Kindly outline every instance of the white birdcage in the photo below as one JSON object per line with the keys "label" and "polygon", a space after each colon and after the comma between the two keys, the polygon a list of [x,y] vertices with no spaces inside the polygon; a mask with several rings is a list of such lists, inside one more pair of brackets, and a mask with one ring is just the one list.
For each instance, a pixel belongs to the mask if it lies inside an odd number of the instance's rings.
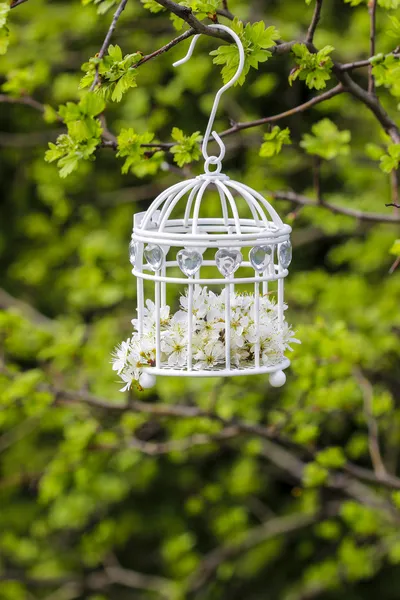
{"label": "white birdcage", "polygon": [[[291,363],[281,351],[265,357],[261,346],[270,335],[283,336],[286,325],[284,317],[284,282],[291,259],[290,226],[283,223],[276,211],[263,196],[246,185],[233,180],[221,172],[225,148],[221,139],[212,128],[218,104],[222,93],[236,82],[242,72],[244,63],[244,51],[239,37],[228,27],[218,24],[209,26],[226,31],[234,38],[239,50],[239,64],[235,76],[217,93],[201,149],[205,160],[204,174],[191,179],[177,183],[160,194],[145,213],[135,214],[130,253],[134,276],[137,280],[137,339],[149,334],[145,331],[150,309],[155,348],[155,358],[142,372],[139,383],[144,387],[152,387],[155,375],[208,377],[213,376],[230,376],[269,373],[271,385],[279,387],[287,380],[283,371]],[[182,323],[185,348],[177,365],[167,359],[164,349],[168,332],[163,331],[163,315],[170,284],[185,292],[186,325]],[[210,353],[218,343],[220,355],[217,360],[198,360],[196,300],[203,294],[216,298],[223,315],[218,322],[218,342],[211,338]],[[232,326],[242,303],[247,305],[247,316],[241,320],[252,330],[251,349],[245,352],[240,348],[240,329],[233,332]],[[221,216],[214,218],[202,213],[211,191],[217,197]],[[208,156],[207,145],[211,136],[218,143],[220,150],[219,156]],[[190,58],[199,35],[193,38],[187,56],[173,65],[178,66]],[[273,314],[273,329],[263,322],[263,310]],[[207,315],[212,309],[206,302],[202,309],[203,327],[207,327]],[[174,212],[185,217],[174,218]],[[155,303],[145,306],[148,299]],[[245,295],[240,294],[241,289],[247,290]],[[267,338],[262,337],[265,328]]]}

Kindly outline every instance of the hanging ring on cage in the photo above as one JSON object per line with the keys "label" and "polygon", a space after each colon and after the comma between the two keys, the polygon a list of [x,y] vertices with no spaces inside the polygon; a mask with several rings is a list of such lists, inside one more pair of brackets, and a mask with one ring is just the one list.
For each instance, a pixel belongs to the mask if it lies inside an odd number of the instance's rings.
{"label": "hanging ring on cage", "polygon": [[[233,30],[226,26],[218,24],[212,24],[207,27],[221,30],[226,32],[233,38],[237,45],[239,54],[239,61],[237,71],[230,81],[225,84],[216,94],[208,123],[204,136],[202,144],[202,153],[207,166],[211,164],[218,164],[214,162],[206,162],[211,158],[215,159],[215,157],[210,157],[207,152],[207,145],[211,135],[218,144],[220,148],[220,154],[218,158],[219,162],[221,162],[225,154],[225,147],[221,139],[215,131],[211,133],[213,126],[220,99],[223,93],[235,84],[241,75],[244,67],[245,57],[243,46],[239,37]],[[188,61],[192,55],[197,41],[201,34],[197,34],[193,38],[186,56],[173,64],[174,67],[180,66]]]}

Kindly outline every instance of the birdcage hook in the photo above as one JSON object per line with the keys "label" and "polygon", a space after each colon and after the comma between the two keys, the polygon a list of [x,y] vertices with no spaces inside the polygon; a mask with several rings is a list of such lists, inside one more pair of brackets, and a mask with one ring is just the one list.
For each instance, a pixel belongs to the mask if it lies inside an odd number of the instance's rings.
{"label": "birdcage hook", "polygon": [[[215,165],[217,169],[213,172],[219,173],[221,170],[221,164],[225,154],[225,146],[220,136],[214,131],[212,131],[216,114],[221,97],[224,92],[235,84],[243,72],[245,57],[243,46],[239,36],[232,30],[226,26],[218,24],[211,24],[210,28],[218,29],[226,32],[233,38],[237,45],[239,54],[239,61],[237,70],[235,74],[216,94],[208,123],[204,136],[202,144],[202,153],[205,160],[205,172],[210,174],[209,165]],[[188,62],[192,55],[196,44],[201,34],[198,34],[193,37],[187,53],[185,57],[173,63],[174,68]],[[208,156],[207,147],[210,137],[216,141],[221,151],[218,156]]]}

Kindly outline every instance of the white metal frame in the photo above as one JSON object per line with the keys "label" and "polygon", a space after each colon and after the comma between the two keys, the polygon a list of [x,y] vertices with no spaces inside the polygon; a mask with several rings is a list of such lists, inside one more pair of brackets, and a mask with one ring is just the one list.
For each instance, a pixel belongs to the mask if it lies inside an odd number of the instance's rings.
{"label": "white metal frame", "polygon": [[[279,263],[279,246],[290,239],[291,226],[283,223],[277,212],[263,196],[246,185],[232,180],[221,172],[225,147],[220,137],[212,128],[221,95],[238,80],[244,65],[244,49],[236,33],[226,26],[216,24],[209,26],[228,32],[236,42],[239,52],[239,62],[236,74],[216,95],[202,145],[205,173],[195,178],[180,182],[161,193],[152,203],[146,213],[135,214],[132,239],[136,244],[136,261],[132,272],[137,279],[138,325],[139,334],[143,333],[144,300],[144,280],[154,281],[154,294],[156,329],[156,364],[145,371],[154,375],[207,377],[218,376],[232,376],[269,373],[271,385],[282,385],[286,379],[282,371],[291,364],[287,358],[272,366],[261,366],[259,344],[255,356],[254,365],[247,368],[236,368],[230,364],[230,329],[231,313],[230,298],[236,284],[254,283],[255,318],[257,326],[259,299],[261,294],[267,293],[269,281],[277,281],[277,302],[279,323],[284,324],[284,279],[289,272]],[[192,350],[193,292],[195,285],[219,285],[226,288],[225,324],[225,367],[212,370],[193,370]],[[188,286],[188,347],[186,368],[174,370],[161,362],[160,308],[165,305],[167,284],[184,284]],[[194,249],[200,252],[210,249],[233,248],[240,250],[243,256],[241,267],[253,268],[254,275],[209,278],[201,276],[201,268],[193,277],[175,276],[177,264],[176,255],[181,248]],[[257,272],[246,257],[253,246],[270,246],[272,250],[272,260],[263,273]],[[221,207],[221,218],[205,218],[200,216],[203,199],[209,190],[217,191]],[[165,256],[162,266],[155,273],[150,265],[144,263],[144,248],[149,244],[156,244],[162,248]],[[211,136],[221,149],[218,156],[209,155],[206,149]],[[178,66],[189,60],[200,35],[195,35],[192,40],[187,55],[173,66]],[[246,217],[241,217],[237,207],[237,198],[243,199],[248,208]],[[181,204],[185,205],[184,218],[170,218],[175,208],[180,208]],[[216,266],[216,261],[207,259],[202,262],[202,266]],[[167,255],[173,256],[174,260],[166,260]]]}

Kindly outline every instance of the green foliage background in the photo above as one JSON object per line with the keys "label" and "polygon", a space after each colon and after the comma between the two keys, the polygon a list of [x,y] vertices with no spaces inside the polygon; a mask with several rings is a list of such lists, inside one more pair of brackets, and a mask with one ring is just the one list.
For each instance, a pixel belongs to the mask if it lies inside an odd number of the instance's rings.
{"label": "green foliage background", "polygon": [[[0,271],[1,275],[0,314],[0,598],[5,600],[86,598],[93,600],[136,598],[275,600],[400,598],[399,480],[396,475],[400,444],[400,346],[400,271],[388,272],[399,251],[399,225],[361,220],[318,207],[277,200],[275,206],[293,227],[294,258],[287,284],[288,315],[303,343],[294,352],[286,386],[274,391],[263,376],[230,380],[160,379],[154,390],[122,396],[109,362],[114,345],[129,336],[135,305],[135,286],[127,256],[133,213],[144,210],[162,189],[202,169],[197,143],[221,80],[209,54],[222,44],[216,39],[203,38],[190,62],[176,70],[170,65],[184,55],[188,41],[128,72],[130,67],[178,35],[168,16],[154,1],[129,0],[112,39],[113,47],[99,69],[102,85],[92,97],[86,93],[95,75],[96,59],[117,4],[111,0],[93,2],[29,0],[12,10],[5,25],[8,3],[0,3],[0,50],[9,50],[0,57],[1,98],[0,127]],[[367,107],[346,93],[280,121],[280,129],[252,128],[227,137],[226,172],[268,196],[286,189],[316,200],[313,172],[319,164],[323,199],[337,206],[390,215],[400,153]],[[244,84],[228,91],[217,117],[217,132],[230,126],[228,120],[249,121],[291,109],[335,84],[331,60],[347,63],[369,57],[369,13],[365,1],[325,0],[314,42],[321,53],[318,59],[300,44],[291,53],[273,55],[266,49],[278,39],[273,30],[239,28],[254,52]],[[399,44],[398,1],[381,0],[377,10],[377,54],[374,60],[378,95],[394,121],[398,119],[399,71],[397,59],[384,58]],[[303,40],[314,10],[314,1],[231,1],[228,8],[241,20],[277,28],[281,41]],[[157,415],[152,408],[162,405],[198,407],[205,414],[192,419]],[[216,52],[216,62],[229,71],[235,61],[234,50]],[[185,2],[206,19],[219,3]],[[238,422],[248,424],[224,439],[201,443]],[[172,153],[158,147],[150,153],[141,146],[153,141],[174,144]],[[354,80],[367,87],[367,69],[354,71]],[[116,137],[104,138],[104,121],[98,118],[104,107],[108,130]],[[384,472],[373,444],[377,429]],[[175,450],[162,453],[162,444],[173,441]]]}

